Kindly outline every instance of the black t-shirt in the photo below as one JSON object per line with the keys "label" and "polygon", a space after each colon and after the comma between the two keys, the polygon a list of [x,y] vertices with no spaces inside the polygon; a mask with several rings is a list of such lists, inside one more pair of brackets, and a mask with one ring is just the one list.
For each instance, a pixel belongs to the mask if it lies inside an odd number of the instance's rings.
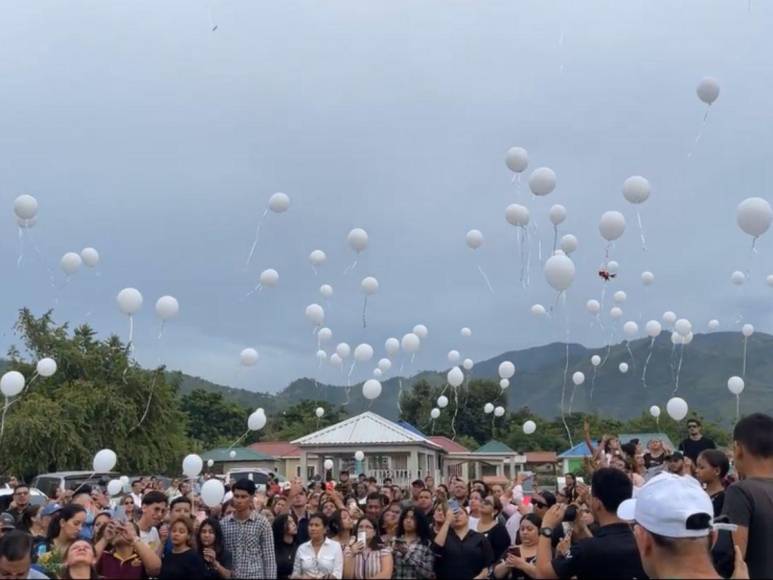
{"label": "black t-shirt", "polygon": [[191,578],[199,578],[205,576],[207,571],[203,560],[195,550],[190,549],[182,553],[176,553],[172,552],[167,554],[163,557],[161,571],[159,577],[162,580],[183,580]]}
{"label": "black t-shirt", "polygon": [[510,537],[505,526],[500,523],[498,523],[485,532],[481,532],[487,539],[491,545],[495,562],[502,558],[505,551],[510,546]]}
{"label": "black t-shirt", "polygon": [[280,580],[287,580],[292,574],[296,551],[298,547],[298,543],[288,544],[281,540],[275,547],[277,568],[277,578]]}
{"label": "black t-shirt", "polygon": [[665,461],[666,453],[664,452],[657,456],[653,456],[648,452],[643,455],[643,459],[645,464],[645,468],[648,469],[658,466],[663,465]]}
{"label": "black t-shirt", "polygon": [[433,548],[436,554],[436,572],[438,578],[472,578],[480,574],[481,570],[492,565],[494,560],[492,547],[489,542],[483,535],[473,530],[469,530],[462,541],[453,530],[449,530],[444,547],[433,544]]}
{"label": "black t-shirt", "polygon": [[576,577],[580,580],[594,578],[625,579],[646,579],[647,577],[643,570],[632,530],[628,524],[621,523],[604,526],[599,528],[595,536],[591,538],[580,540],[572,546],[567,557],[553,560],[552,565],[557,576],[562,579]]}
{"label": "black t-shirt", "polygon": [[687,438],[680,443],[679,450],[683,452],[683,454],[691,459],[695,463],[699,454],[706,449],[715,449],[716,445],[714,441],[706,437],[701,437],[700,439],[694,440]]}
{"label": "black t-shirt", "polygon": [[[217,560],[221,566],[228,570],[233,570],[233,563],[231,554],[228,550],[224,548]],[[205,571],[203,578],[211,579],[215,580],[220,578],[219,572],[205,560],[204,562],[205,566]]]}
{"label": "black t-shirt", "polygon": [[728,516],[731,523],[748,528],[748,540],[746,554],[746,560],[751,578],[773,578],[773,551],[771,547],[773,543],[773,488],[773,478],[748,478],[737,482],[726,489],[723,509],[723,513]]}

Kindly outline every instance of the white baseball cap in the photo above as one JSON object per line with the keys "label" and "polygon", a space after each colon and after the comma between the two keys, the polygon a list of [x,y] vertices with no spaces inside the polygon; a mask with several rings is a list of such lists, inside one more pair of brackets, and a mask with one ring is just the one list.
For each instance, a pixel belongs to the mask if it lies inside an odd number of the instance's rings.
{"label": "white baseball cap", "polygon": [[711,523],[713,516],[713,505],[708,495],[694,478],[667,473],[661,473],[639,488],[636,499],[627,499],[618,506],[617,515],[623,520],[634,521],[652,533],[671,538],[692,538],[706,536],[711,530]]}

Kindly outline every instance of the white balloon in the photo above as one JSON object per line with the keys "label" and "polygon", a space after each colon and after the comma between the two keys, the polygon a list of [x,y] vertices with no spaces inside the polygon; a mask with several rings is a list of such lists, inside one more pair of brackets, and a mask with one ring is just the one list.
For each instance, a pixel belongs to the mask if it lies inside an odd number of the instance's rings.
{"label": "white balloon", "polygon": [[131,316],[140,310],[143,302],[142,294],[136,289],[132,288],[125,288],[119,292],[116,299],[119,309],[123,314]]}
{"label": "white balloon", "polygon": [[582,385],[585,381],[585,377],[584,373],[578,371],[573,374],[572,379],[573,383],[578,386]]}
{"label": "white balloon", "polygon": [[96,267],[99,262],[100,258],[99,254],[97,250],[91,247],[86,247],[80,251],[80,256],[84,264],[88,267],[92,268]]}
{"label": "white balloon", "polygon": [[505,210],[505,217],[507,222],[512,225],[515,226],[525,227],[530,222],[530,213],[527,207],[519,204],[509,204]]}
{"label": "white balloon", "polygon": [[327,327],[323,327],[318,331],[317,335],[319,342],[322,343],[327,342],[332,339],[333,333],[331,329]]}
{"label": "white balloon", "polygon": [[213,467],[215,462],[214,461],[213,459],[209,459],[207,462],[207,467],[211,468],[212,467]]}
{"label": "white balloon", "polygon": [[637,323],[633,321],[627,321],[623,326],[623,330],[626,336],[631,337],[635,336],[639,332],[639,328]]}
{"label": "white balloon", "polygon": [[647,179],[641,176],[632,176],[625,180],[623,187],[623,197],[629,202],[633,204],[641,204],[649,198],[650,194],[650,185]]}
{"label": "white balloon", "polygon": [[527,420],[523,425],[523,432],[528,435],[533,434],[536,430],[536,424],[535,422],[531,420]]}
{"label": "white balloon", "polygon": [[663,322],[669,325],[673,325],[677,319],[677,315],[674,312],[670,311],[666,311],[662,316],[662,318]]}
{"label": "white balloon", "polygon": [[60,262],[60,266],[66,275],[71,275],[78,271],[82,264],[82,259],[80,255],[74,252],[68,252],[63,255]]}
{"label": "white balloon", "polygon": [[365,456],[364,452],[360,450],[356,451],[354,456],[356,461],[360,461],[360,462],[364,460]]}
{"label": "white balloon", "polygon": [[460,332],[463,337],[468,337],[472,336],[472,332],[470,328],[466,327],[463,327]]}
{"label": "white balloon", "polygon": [[421,324],[416,324],[413,329],[413,333],[417,336],[423,341],[428,335],[428,329],[425,325]]}
{"label": "white balloon", "polygon": [[328,459],[324,461],[324,467],[326,471],[332,470],[334,466],[334,462],[332,460]]}
{"label": "white balloon", "polygon": [[660,408],[656,405],[652,405],[649,410],[650,413],[652,417],[657,418],[660,416],[661,412]]}
{"label": "white balloon", "polygon": [[377,398],[381,393],[382,389],[382,385],[378,380],[374,379],[369,379],[363,384],[362,391],[364,398],[369,400],[373,400]]}
{"label": "white balloon", "polygon": [[354,351],[354,357],[357,362],[366,362],[372,359],[374,354],[374,350],[371,345],[366,343],[362,343],[357,346]]}
{"label": "white balloon", "polygon": [[93,472],[98,473],[110,472],[115,466],[117,462],[117,457],[114,451],[110,449],[102,449],[95,454],[92,462]]}
{"label": "white balloon", "polygon": [[329,359],[330,364],[335,367],[340,368],[342,367],[343,363],[343,359],[336,353],[332,353]]}
{"label": "white balloon", "polygon": [[438,408],[442,409],[447,407],[449,403],[449,399],[446,396],[442,395],[440,396],[439,396],[436,402]]}
{"label": "white balloon", "polygon": [[221,504],[225,495],[224,483],[217,478],[211,478],[204,482],[200,491],[200,496],[205,505],[211,508]]}
{"label": "white balloon", "polygon": [[644,271],[641,275],[641,280],[644,286],[651,286],[655,279],[655,277],[653,273],[649,271]]}
{"label": "white balloon", "polygon": [[155,307],[156,315],[163,320],[168,320],[176,317],[179,313],[179,303],[174,297],[167,295],[159,298],[156,303]]}
{"label": "white balloon", "polygon": [[367,232],[361,228],[354,228],[349,233],[347,237],[347,241],[349,245],[355,252],[360,253],[367,248],[369,238]]}
{"label": "white balloon", "polygon": [[326,360],[328,355],[327,354],[325,350],[321,349],[319,350],[318,350],[316,354],[316,358],[321,362],[325,361]]}
{"label": "white balloon", "polygon": [[256,411],[251,414],[248,418],[248,429],[252,431],[256,431],[260,430],[265,426],[267,422],[267,418],[264,413],[260,413]]}
{"label": "white balloon", "polygon": [[494,410],[494,414],[496,417],[500,417],[504,416],[505,412],[505,411],[504,407],[500,406],[496,406]]}
{"label": "white balloon", "polygon": [[312,251],[309,255],[309,261],[313,266],[317,267],[321,265],[327,261],[327,256],[325,252],[321,250],[317,249]]}
{"label": "white balloon", "polygon": [[648,336],[652,338],[659,336],[662,331],[662,325],[656,320],[651,320],[646,323],[645,328]]}
{"label": "white balloon", "polygon": [[613,274],[617,274],[619,269],[619,265],[617,261],[611,260],[607,263],[607,269],[608,273]]}
{"label": "white balloon", "polygon": [[233,459],[234,458],[236,457],[236,452],[237,451],[233,450],[229,452],[229,458]]}
{"label": "white balloon", "polygon": [[556,175],[554,171],[547,167],[541,167],[534,170],[531,174],[528,181],[529,189],[534,195],[543,196],[552,192],[556,186]]}
{"label": "white balloon", "polygon": [[494,409],[494,405],[493,404],[489,402],[484,405],[484,412],[485,414],[489,414],[493,413]]}
{"label": "white balloon", "polygon": [[361,289],[363,293],[369,296],[377,293],[379,288],[379,282],[375,277],[369,276],[364,278],[361,282]]}
{"label": "white balloon", "polygon": [[559,204],[555,204],[550,208],[549,213],[549,218],[551,222],[554,226],[560,225],[566,219],[567,215],[567,211],[564,205]]}
{"label": "white balloon", "polygon": [[111,496],[115,496],[121,493],[123,489],[123,483],[118,479],[113,479],[108,482],[107,487],[108,494]]}
{"label": "white balloon", "polygon": [[373,377],[377,379],[381,379],[383,375],[383,373],[380,368],[375,368],[373,371]]}
{"label": "white balloon", "polygon": [[388,372],[391,368],[392,364],[390,359],[386,358],[383,358],[378,361],[378,367],[383,373]]}
{"label": "white balloon", "polygon": [[754,332],[754,326],[750,324],[744,324],[742,328],[742,332],[743,336],[747,338],[752,336]]}
{"label": "white balloon", "polygon": [[440,417],[441,412],[440,409],[436,408],[433,408],[431,411],[430,415],[432,419],[436,419]]}
{"label": "white balloon", "polygon": [[418,336],[414,333],[407,333],[402,337],[401,342],[401,347],[404,352],[411,354],[415,353],[419,350],[420,346],[420,340]]}
{"label": "white balloon", "polygon": [[610,313],[609,313],[611,318],[616,320],[622,317],[623,313],[622,309],[616,306],[610,309]]}
{"label": "white balloon", "polygon": [[474,250],[479,248],[483,243],[484,240],[482,232],[476,229],[471,229],[473,230],[468,231],[465,237],[466,242],[469,247]]}
{"label": "white balloon", "polygon": [[686,417],[689,409],[686,401],[679,397],[672,397],[667,404],[667,412],[670,417],[676,421],[680,421]]}
{"label": "white balloon", "polygon": [[623,291],[621,290],[614,293],[613,298],[614,302],[619,304],[624,303],[627,298],[627,294]]}
{"label": "white balloon", "polygon": [[713,319],[708,322],[708,326],[709,330],[716,330],[719,328],[720,324],[719,320],[715,319]]}
{"label": "white balloon", "polygon": [[240,355],[240,359],[241,365],[246,366],[253,366],[257,363],[259,356],[257,350],[253,348],[246,348],[241,351]]}
{"label": "white balloon", "polygon": [[14,202],[14,211],[17,217],[22,220],[30,220],[34,219],[38,211],[38,203],[35,197],[27,194],[24,194],[17,197]]}
{"label": "white balloon", "polygon": [[535,316],[540,317],[545,315],[546,314],[546,310],[543,305],[539,304],[534,304],[531,308],[531,313]]}
{"label": "white balloon", "polygon": [[456,365],[459,361],[461,356],[458,350],[452,350],[448,352],[447,358],[449,363],[453,365]]}
{"label": "white balloon", "polygon": [[43,377],[48,377],[52,376],[56,373],[57,369],[57,364],[54,359],[50,358],[44,358],[39,360],[36,366],[36,370],[39,375]]}
{"label": "white balloon", "polygon": [[586,309],[589,313],[594,314],[598,314],[600,310],[601,306],[599,300],[591,299],[586,302]]}
{"label": "white balloon", "polygon": [[671,337],[671,342],[675,345],[677,345],[684,344],[683,337],[676,332],[672,332]]}
{"label": "white balloon", "polygon": [[400,342],[397,338],[391,337],[393,338],[388,338],[385,342],[385,350],[389,357],[393,357],[399,352],[400,348]]}
{"label": "white balloon", "polygon": [[510,386],[510,382],[508,379],[504,378],[500,380],[499,385],[500,383],[500,388],[504,390]]}
{"label": "white balloon", "polygon": [[336,347],[336,352],[341,359],[346,359],[351,353],[351,348],[349,344],[345,342],[340,342]]}
{"label": "white balloon", "polygon": [[305,315],[308,321],[312,323],[315,326],[321,327],[323,325],[325,317],[325,312],[322,306],[318,304],[314,303],[307,306],[305,310]]}
{"label": "white balloon", "polygon": [[528,167],[528,154],[527,150],[521,147],[511,147],[507,152],[505,160],[507,167],[512,171],[516,173],[521,173]]}
{"label": "white balloon", "polygon": [[624,374],[628,372],[629,368],[628,364],[624,362],[621,362],[619,365],[619,371]]}
{"label": "white balloon", "polygon": [[677,333],[684,337],[688,335],[692,330],[692,325],[689,320],[683,318],[676,321],[674,328]]}
{"label": "white balloon", "polygon": [[270,268],[261,272],[259,279],[260,283],[265,287],[274,287],[278,284],[279,278],[279,273],[274,269]]}
{"label": "white balloon", "polygon": [[278,192],[272,195],[269,200],[268,206],[271,211],[277,213],[281,213],[285,212],[289,208],[290,202],[289,196],[284,193]]}
{"label": "white balloon", "polygon": [[734,271],[731,275],[730,281],[733,285],[740,286],[744,284],[746,280],[746,276],[743,272],[739,271]]}
{"label": "white balloon", "polygon": [[469,371],[473,368],[474,364],[473,360],[469,358],[464,359],[464,360],[462,365],[464,369]]}
{"label": "white balloon", "polygon": [[0,391],[7,398],[13,397],[18,395],[23,391],[25,384],[25,378],[19,371],[9,371],[4,373],[0,379]]}
{"label": "white balloon", "polygon": [[746,199],[739,204],[737,208],[737,223],[741,230],[755,238],[760,236],[768,230],[773,220],[773,210],[768,202],[764,199],[757,197],[752,197]]}
{"label": "white balloon", "polygon": [[455,366],[447,372],[447,382],[453,387],[458,387],[462,384],[464,380],[464,376],[463,372],[460,368]]}
{"label": "white balloon", "polygon": [[333,296],[334,292],[332,285],[328,284],[322,284],[319,289],[320,293],[324,299],[329,299]]}
{"label": "white balloon", "polygon": [[547,281],[552,288],[560,292],[569,288],[573,281],[575,274],[575,266],[572,260],[559,250],[545,262],[544,269],[544,273]]}
{"label": "white balloon", "polygon": [[498,373],[500,378],[504,378],[508,379],[512,377],[515,373],[515,365],[510,361],[503,361],[498,368]]}
{"label": "white balloon", "polygon": [[577,237],[571,234],[567,234],[561,237],[559,244],[559,248],[563,251],[568,255],[572,253],[577,250],[578,246],[578,242]]}
{"label": "white balloon", "polygon": [[599,363],[600,365],[602,358],[598,355],[593,355],[591,358],[591,364],[595,367],[599,366]]}
{"label": "white balloon", "polygon": [[710,77],[704,77],[699,83],[696,88],[696,93],[699,99],[710,106],[719,97],[720,89],[717,79]]}
{"label": "white balloon", "polygon": [[734,395],[739,395],[744,391],[745,384],[742,378],[738,376],[733,376],[728,379],[727,385],[730,392]]}
{"label": "white balloon", "polygon": [[182,466],[182,471],[185,476],[191,478],[197,477],[203,469],[203,460],[198,454],[189,454],[183,459]]}
{"label": "white balloon", "polygon": [[626,224],[625,219],[622,213],[615,211],[607,211],[602,216],[599,225],[599,231],[602,237],[608,241],[612,241],[616,240],[622,236],[625,230]]}

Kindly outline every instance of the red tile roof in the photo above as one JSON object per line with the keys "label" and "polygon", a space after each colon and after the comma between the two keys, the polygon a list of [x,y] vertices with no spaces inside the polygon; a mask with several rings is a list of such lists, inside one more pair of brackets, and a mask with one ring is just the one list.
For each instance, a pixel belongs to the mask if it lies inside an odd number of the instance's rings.
{"label": "red tile roof", "polygon": [[537,451],[532,452],[526,452],[526,463],[557,463],[557,455],[555,452]]}
{"label": "red tile roof", "polygon": [[286,457],[290,456],[295,457],[300,457],[301,453],[298,447],[288,442],[280,441],[267,441],[254,443],[249,446],[252,450],[269,455],[276,458],[281,457]]}
{"label": "red tile roof", "polygon": [[438,445],[450,453],[466,453],[470,451],[460,444],[444,436],[430,436],[429,440]]}

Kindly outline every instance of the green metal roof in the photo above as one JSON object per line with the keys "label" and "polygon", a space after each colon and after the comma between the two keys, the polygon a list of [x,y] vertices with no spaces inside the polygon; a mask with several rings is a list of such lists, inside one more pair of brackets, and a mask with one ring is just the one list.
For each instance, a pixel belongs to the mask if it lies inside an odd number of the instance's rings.
{"label": "green metal roof", "polygon": [[[215,462],[238,461],[273,461],[275,457],[255,451],[247,447],[234,447],[233,449],[223,448],[218,448],[202,453],[201,457],[205,462],[212,458]],[[233,457],[229,457],[232,451],[237,454]]]}
{"label": "green metal roof", "polygon": [[516,452],[510,448],[505,444],[499,441],[492,439],[479,448],[472,452],[478,454],[516,454]]}

